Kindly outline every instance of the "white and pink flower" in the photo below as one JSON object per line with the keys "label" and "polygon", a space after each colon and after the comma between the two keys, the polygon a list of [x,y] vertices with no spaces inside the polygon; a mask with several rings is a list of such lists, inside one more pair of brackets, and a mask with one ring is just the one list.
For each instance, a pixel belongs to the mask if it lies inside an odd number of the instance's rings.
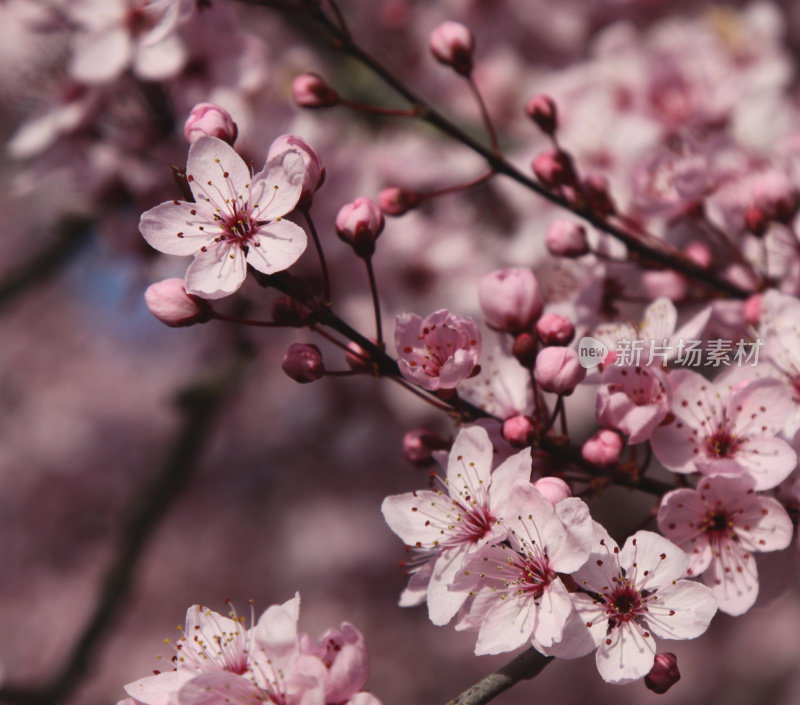
{"label": "white and pink flower", "polygon": [[444,491],[422,490],[387,497],[382,504],[382,512],[389,527],[410,547],[418,551],[421,560],[414,567],[409,586],[401,599],[401,605],[408,606],[427,601],[431,621],[438,625],[447,624],[468,597],[468,590],[451,590],[450,586],[472,556],[484,545],[498,543],[506,537],[506,530],[501,521],[514,488],[529,483],[531,470],[531,449],[526,449],[508,459],[492,472],[492,445],[486,431],[482,427],[474,426],[462,430],[456,437],[448,458]]}
{"label": "white and pink flower", "polygon": [[570,595],[558,573],[571,574],[586,562],[591,548],[592,522],[587,505],[578,498],[565,498],[555,506],[532,485],[525,485],[515,489],[509,507],[509,516],[504,522],[507,532],[507,542],[492,546],[487,546],[471,559],[452,587],[457,590],[468,589],[473,596],[468,613],[457,627],[479,629],[475,654],[494,654],[514,650],[534,640],[546,648],[561,640],[565,624],[573,610]]}
{"label": "white and pink flower", "polygon": [[723,383],[715,384],[689,369],[671,372],[669,379],[673,392],[670,422],[660,426],[653,432],[650,441],[657,458],[670,470],[680,473],[700,472],[706,475],[746,476],[752,478],[755,490],[765,490],[776,486],[790,474],[798,461],[791,445],[778,436],[793,410],[791,396],[785,384],[775,379],[760,379],[729,390]]}
{"label": "white and pink flower", "polygon": [[655,637],[671,639],[693,639],[705,632],[718,606],[711,589],[694,581],[680,579],[685,573],[689,559],[680,548],[660,535],[642,530],[628,538],[622,550],[600,525],[595,523],[592,552],[587,562],[573,576],[583,592],[573,595],[573,603],[594,643],[598,670],[603,679],[612,683],[627,683],[644,677],[652,668],[656,651]]}
{"label": "white and pink flower", "polygon": [[705,583],[713,590],[722,611],[734,615],[741,615],[752,607],[758,595],[759,584],[757,568],[753,553],[785,549],[791,542],[793,531],[792,522],[783,506],[775,499],[760,496],[755,493],[752,480],[745,477],[713,477],[702,479],[697,489],[684,488],[675,490],[664,496],[658,515],[659,529],[671,540],[678,544],[690,557],[687,575],[702,575]]}
{"label": "white and pink flower", "polygon": [[300,196],[305,170],[302,157],[295,151],[288,151],[267,162],[261,171],[253,176],[244,161],[232,147],[218,138],[206,136],[198,138],[189,149],[186,174],[196,202],[168,201],[144,213],[140,221],[140,232],[151,246],[167,254],[196,256],[186,272],[186,293],[209,299],[221,298],[238,290],[245,278],[248,264],[262,273],[271,274],[288,268],[302,255],[307,243],[306,233],[298,226],[282,217],[293,210]]}

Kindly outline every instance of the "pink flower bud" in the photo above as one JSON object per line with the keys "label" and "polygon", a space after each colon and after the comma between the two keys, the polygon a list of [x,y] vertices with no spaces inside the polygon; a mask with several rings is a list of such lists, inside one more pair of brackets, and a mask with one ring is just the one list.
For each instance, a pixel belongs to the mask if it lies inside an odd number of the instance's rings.
{"label": "pink flower bud", "polygon": [[299,106],[312,109],[330,107],[339,103],[339,95],[319,76],[313,73],[304,73],[295,78],[292,85],[293,98]]}
{"label": "pink flower bud", "polygon": [[292,379],[300,383],[308,383],[320,379],[324,374],[324,367],[320,350],[316,345],[293,343],[282,360],[282,369]]}
{"label": "pink flower bud", "polygon": [[568,396],[586,376],[586,369],[580,365],[576,351],[570,348],[560,347],[547,347],[540,351],[536,359],[534,374],[537,384],[545,391]]}
{"label": "pink flower bud", "polygon": [[367,258],[373,254],[375,247],[375,241],[382,231],[385,223],[384,216],[379,206],[371,199],[367,197],[358,197],[352,202],[343,206],[339,211],[336,217],[335,224],[336,232],[340,239],[352,246],[356,254],[360,257]]}
{"label": "pink flower bud", "polygon": [[512,353],[521,365],[527,369],[533,368],[536,360],[537,345],[535,337],[529,333],[521,333],[516,337],[512,346]]}
{"label": "pink flower bud", "polygon": [[518,415],[505,420],[502,427],[502,434],[504,439],[514,448],[523,448],[531,445],[535,432],[535,428],[532,419],[526,416]]}
{"label": "pink flower bud", "polygon": [[423,428],[419,428],[407,432],[404,436],[403,441],[403,454],[406,460],[417,467],[426,467],[432,465],[436,462],[433,453],[436,450],[445,450],[449,448],[451,444],[445,439],[439,436],[431,430]]}
{"label": "pink flower bud", "polygon": [[450,66],[459,73],[466,76],[471,72],[473,64],[474,38],[469,28],[458,22],[448,21],[441,24],[432,31],[429,41],[429,47],[434,56],[440,63]]}
{"label": "pink flower bud", "polygon": [[558,219],[551,224],[546,235],[546,244],[550,253],[556,256],[567,257],[580,257],[589,251],[585,227],[571,220],[563,219]]}
{"label": "pink flower bud", "polygon": [[616,212],[616,208],[609,192],[609,185],[606,178],[596,174],[585,177],[582,182],[582,188],[583,194],[586,199],[588,208],[601,217],[605,217]]}
{"label": "pink flower bud", "polygon": [[562,500],[573,496],[570,486],[566,482],[560,478],[552,476],[547,476],[535,481],[533,484],[545,498],[546,498],[554,505],[558,504]]}
{"label": "pink flower bud", "polygon": [[669,688],[680,680],[680,673],[678,669],[676,655],[672,653],[661,653],[655,655],[654,664],[651,670],[645,677],[645,684],[648,689],[658,694],[666,693]]}
{"label": "pink flower bud", "polygon": [[231,145],[235,142],[238,133],[238,129],[231,116],[224,108],[213,103],[204,102],[198,104],[193,107],[184,125],[184,135],[188,143],[193,144],[200,136],[210,136],[219,138]]}
{"label": "pink flower bud", "polygon": [[622,438],[616,432],[606,429],[602,429],[585,442],[582,448],[582,455],[585,460],[590,463],[601,467],[615,463],[619,458],[623,444]]}
{"label": "pink flower bud", "polygon": [[325,170],[318,153],[313,147],[300,137],[289,134],[279,136],[273,141],[268,152],[267,160],[271,160],[289,151],[297,151],[302,158],[306,168],[300,200],[301,205],[306,206],[310,204],[310,200],[313,195],[322,185],[325,179]]}
{"label": "pink flower bud", "polygon": [[577,179],[571,158],[567,153],[557,149],[549,149],[536,156],[532,163],[532,169],[539,180],[546,186],[551,188],[576,184]]}
{"label": "pink flower bud", "polygon": [[543,302],[538,282],[532,271],[526,268],[506,268],[489,273],[482,277],[478,286],[479,302],[487,323],[492,328],[513,334],[529,331],[532,325],[542,312]]}
{"label": "pink flower bud", "polygon": [[414,191],[397,187],[387,187],[380,192],[378,196],[378,204],[382,212],[391,216],[399,216],[417,207],[421,199],[420,194]]}
{"label": "pink flower bud", "polygon": [[744,304],[744,316],[746,321],[751,325],[756,326],[760,320],[762,309],[762,303],[763,299],[761,294],[754,294],[747,299]]}
{"label": "pink flower bud", "polygon": [[556,105],[552,98],[543,94],[538,94],[529,99],[525,107],[525,110],[527,114],[539,128],[544,133],[550,135],[554,134],[558,126],[557,111]]}
{"label": "pink flower bud", "polygon": [[163,323],[171,327],[183,327],[208,321],[211,316],[211,310],[209,304],[200,298],[186,293],[184,280],[180,278],[171,278],[150,285],[146,290],[144,296],[146,305],[151,313]]}
{"label": "pink flower bud", "polygon": [[767,231],[769,224],[769,219],[765,212],[755,206],[751,206],[745,213],[745,224],[748,231],[758,237],[762,237]]}
{"label": "pink flower bud", "polygon": [[712,254],[710,249],[705,243],[698,241],[694,241],[687,244],[685,248],[685,253],[687,257],[700,267],[707,269],[711,266],[712,260]]}
{"label": "pink flower bud", "polygon": [[574,324],[567,318],[561,315],[552,313],[546,313],[537,321],[536,328],[536,333],[544,345],[566,345],[573,339],[575,332]]}
{"label": "pink flower bud", "polygon": [[785,223],[790,222],[796,211],[798,199],[798,189],[787,175],[779,171],[769,171],[761,176],[753,186],[753,195],[756,207],[761,210],[767,219]]}
{"label": "pink flower bud", "polygon": [[[324,690],[324,703],[343,703],[349,701],[365,685],[368,675],[368,663],[366,643],[362,634],[350,624],[344,622],[339,630],[331,628],[321,636],[316,644],[307,634],[300,634],[298,641],[300,655],[299,664],[303,663],[303,654],[319,661],[325,668],[321,679]],[[303,672],[301,665],[297,672]]]}

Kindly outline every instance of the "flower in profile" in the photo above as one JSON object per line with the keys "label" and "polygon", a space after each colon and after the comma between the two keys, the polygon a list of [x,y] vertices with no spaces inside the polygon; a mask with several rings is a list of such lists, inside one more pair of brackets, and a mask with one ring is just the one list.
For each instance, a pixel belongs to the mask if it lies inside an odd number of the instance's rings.
{"label": "flower in profile", "polygon": [[777,500],[755,494],[752,480],[745,477],[711,477],[702,480],[697,489],[684,488],[675,490],[664,496],[658,515],[659,529],[670,539],[679,545],[690,557],[687,575],[703,575],[704,581],[713,591],[723,612],[739,616],[751,608],[757,598],[759,585],[758,574],[753,553],[785,549],[790,544],[793,533],[792,521],[784,508]]}
{"label": "flower in profile", "polygon": [[555,506],[533,485],[525,485],[515,489],[509,508],[510,518],[506,518],[507,540],[501,544],[484,547],[468,564],[454,584],[455,589],[469,589],[474,598],[470,605],[469,612],[456,628],[479,628],[475,654],[493,654],[514,650],[534,639],[544,647],[562,640],[564,627],[573,609],[570,594],[558,575],[572,573],[583,565],[589,556],[593,532],[592,522],[587,505],[578,498],[565,498]]}
{"label": "flower in profile", "polygon": [[409,586],[401,599],[401,606],[411,606],[427,599],[430,619],[436,625],[447,624],[468,597],[468,590],[450,590],[451,584],[468,559],[486,544],[501,542],[505,537],[505,527],[500,523],[513,488],[529,482],[531,467],[530,449],[526,449],[508,459],[492,472],[492,445],[487,432],[482,427],[474,426],[462,430],[456,437],[448,458],[444,490],[422,490],[386,497],[382,504],[382,512],[389,527],[410,547],[417,550],[420,559],[414,567]]}
{"label": "flower in profile", "polygon": [[717,603],[710,589],[701,583],[678,579],[685,574],[689,559],[678,546],[656,533],[641,530],[629,538],[621,550],[600,525],[596,523],[592,552],[587,562],[573,576],[583,592],[573,595],[573,603],[597,648],[596,661],[599,673],[606,682],[625,683],[645,677],[652,668],[656,651],[655,637],[671,639],[693,639],[705,632],[717,608]]}
{"label": "flower in profile", "polygon": [[140,219],[140,232],[152,247],[167,254],[196,256],[186,272],[186,292],[208,299],[222,298],[238,290],[244,281],[248,264],[260,272],[271,274],[288,268],[301,256],[307,244],[306,234],[299,226],[282,218],[293,210],[300,196],[305,170],[302,157],[295,151],[287,151],[267,162],[261,171],[253,176],[244,161],[232,147],[216,137],[204,136],[193,143],[189,150],[186,175],[196,202],[168,201],[145,212]]}
{"label": "flower in profile", "polygon": [[472,319],[454,314],[441,308],[423,319],[418,315],[407,313],[398,315],[396,323],[395,342],[398,354],[398,363],[402,376],[428,390],[453,389],[464,379],[471,375],[479,360],[481,349],[481,336],[477,325]]}

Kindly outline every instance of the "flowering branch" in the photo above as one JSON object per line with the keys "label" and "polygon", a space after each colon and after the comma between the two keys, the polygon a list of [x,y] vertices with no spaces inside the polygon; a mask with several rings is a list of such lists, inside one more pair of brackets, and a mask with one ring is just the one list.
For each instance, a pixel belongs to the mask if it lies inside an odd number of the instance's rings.
{"label": "flowering branch", "polygon": [[[573,213],[621,242],[642,259],[657,262],[668,268],[682,273],[697,281],[704,283],[721,293],[737,298],[746,298],[753,293],[700,266],[681,253],[672,249],[652,235],[635,235],[611,222],[607,218],[588,207],[574,204],[561,194],[551,191],[536,180],[523,173],[495,150],[480,143],[428,104],[371,55],[362,48],[317,6],[306,10],[306,14],[321,26],[331,39],[334,48],[350,56],[373,72],[411,103],[420,118],[483,157],[494,171],[505,175],[554,204]],[[263,4],[258,0],[248,0],[247,4]],[[306,9],[302,4],[290,9],[301,10]]]}

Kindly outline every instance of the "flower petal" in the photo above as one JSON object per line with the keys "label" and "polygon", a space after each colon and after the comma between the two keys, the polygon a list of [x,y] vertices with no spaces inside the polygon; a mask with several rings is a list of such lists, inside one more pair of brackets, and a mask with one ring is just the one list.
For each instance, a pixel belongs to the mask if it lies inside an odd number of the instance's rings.
{"label": "flower petal", "polygon": [[145,240],[155,249],[166,254],[183,256],[195,254],[204,246],[208,246],[212,244],[216,235],[222,230],[213,220],[212,212],[207,204],[194,204],[176,200],[165,202],[143,213],[140,219],[139,229]]}
{"label": "flower petal", "polygon": [[274,220],[291,212],[296,206],[301,194],[306,167],[302,157],[297,150],[289,150],[267,162],[262,170],[254,176],[251,191],[251,202],[252,214],[255,219],[263,221]]}
{"label": "flower petal", "polygon": [[307,237],[305,231],[297,225],[287,220],[278,220],[259,227],[252,236],[247,256],[247,262],[257,270],[266,274],[270,274],[285,270],[296,262],[306,249],[307,243]]}
{"label": "flower petal", "polygon": [[643,636],[646,632],[634,621],[621,624],[612,630],[598,648],[596,656],[597,667],[601,676],[606,682],[619,684],[631,682],[642,678],[652,669],[655,652],[655,640],[650,636]]}
{"label": "flower petal", "polygon": [[186,173],[192,191],[198,203],[207,203],[223,215],[232,215],[250,199],[250,187],[251,177],[249,169],[239,154],[228,144],[219,138],[208,136],[202,136],[191,145],[188,155]]}
{"label": "flower petal", "polygon": [[717,602],[710,589],[700,583],[687,580],[678,580],[675,584],[659,589],[655,599],[648,600],[646,622],[653,633],[662,638],[675,639],[693,639],[705,632],[717,609]]}
{"label": "flower petal", "polygon": [[208,299],[217,299],[232,294],[240,288],[246,276],[246,260],[241,248],[232,243],[219,243],[210,247],[204,252],[198,252],[187,271],[185,279],[187,293],[196,295]]}

